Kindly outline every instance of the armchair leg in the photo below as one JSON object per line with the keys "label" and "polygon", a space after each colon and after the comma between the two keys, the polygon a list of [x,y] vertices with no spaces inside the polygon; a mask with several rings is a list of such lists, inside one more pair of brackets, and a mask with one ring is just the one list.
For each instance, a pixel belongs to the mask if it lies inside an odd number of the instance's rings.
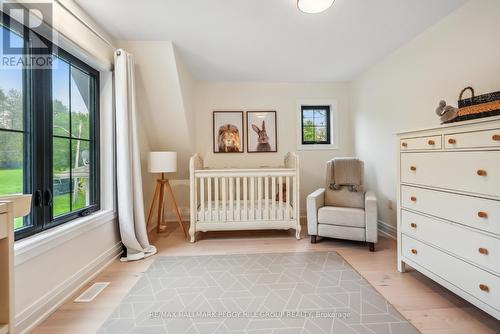
{"label": "armchair leg", "polygon": [[316,244],[317,239],[315,238],[318,236],[314,235],[311,235],[311,242],[312,244]]}
{"label": "armchair leg", "polygon": [[369,250],[370,252],[374,252],[375,250],[375,243],[370,242],[368,243],[369,245]]}

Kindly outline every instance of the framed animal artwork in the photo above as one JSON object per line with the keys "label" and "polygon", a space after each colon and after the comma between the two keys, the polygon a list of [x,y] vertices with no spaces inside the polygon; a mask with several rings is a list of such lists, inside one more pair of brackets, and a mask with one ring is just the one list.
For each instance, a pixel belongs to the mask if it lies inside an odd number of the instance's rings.
{"label": "framed animal artwork", "polygon": [[276,111],[248,111],[246,117],[247,115],[247,153],[254,153],[277,152],[277,128]]}
{"label": "framed animal artwork", "polygon": [[213,149],[214,153],[244,153],[244,128],[243,111],[213,111]]}

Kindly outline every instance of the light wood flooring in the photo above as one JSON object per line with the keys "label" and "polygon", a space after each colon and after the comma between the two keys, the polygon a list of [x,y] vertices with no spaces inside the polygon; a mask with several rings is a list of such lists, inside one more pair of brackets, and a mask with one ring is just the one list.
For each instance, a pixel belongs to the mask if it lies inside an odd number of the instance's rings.
{"label": "light wood flooring", "polygon": [[[361,243],[328,239],[322,239],[316,244],[311,244],[303,229],[303,239],[296,241],[293,231],[215,232],[200,234],[196,243],[192,244],[184,240],[181,229],[175,224],[169,224],[168,230],[160,235],[152,233],[151,242],[157,246],[160,256],[179,255],[194,255],[318,251],[336,251],[343,257],[413,324],[424,334],[462,334],[500,333],[500,322],[470,304],[432,281],[416,271],[412,271],[402,274],[396,271],[396,241],[381,236],[375,253],[370,253],[367,246]],[[84,334],[95,333],[118,305],[122,299],[154,260],[154,256],[142,261],[130,263],[123,263],[117,260],[96,277],[89,285],[96,281],[108,281],[112,283],[91,303],[73,303],[74,296],[35,329],[32,333],[41,334],[55,334],[59,333]]]}

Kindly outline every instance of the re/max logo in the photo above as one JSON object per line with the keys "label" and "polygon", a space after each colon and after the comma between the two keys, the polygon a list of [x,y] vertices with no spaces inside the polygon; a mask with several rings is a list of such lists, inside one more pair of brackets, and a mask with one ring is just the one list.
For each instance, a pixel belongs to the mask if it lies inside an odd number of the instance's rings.
{"label": "re/max logo", "polygon": [[[49,27],[53,27],[53,4],[49,1],[14,1],[0,0],[1,10],[4,14],[0,13],[0,24],[4,27],[2,37],[2,55],[21,55],[25,53],[26,49],[24,43],[19,42],[21,35],[23,41],[28,41],[29,45],[30,54],[35,55],[52,54],[53,50],[50,42],[48,45],[37,35],[48,37],[53,43],[57,35],[55,31]],[[47,36],[48,31],[52,36]]]}

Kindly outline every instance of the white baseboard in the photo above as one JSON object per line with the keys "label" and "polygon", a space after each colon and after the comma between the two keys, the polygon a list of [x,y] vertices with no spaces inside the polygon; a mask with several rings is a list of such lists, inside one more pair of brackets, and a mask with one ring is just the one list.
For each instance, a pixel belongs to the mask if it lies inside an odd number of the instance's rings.
{"label": "white baseboard", "polygon": [[379,235],[382,235],[390,238],[396,240],[397,238],[397,229],[393,226],[386,223],[380,220],[378,220],[378,227]]}
{"label": "white baseboard", "polygon": [[97,258],[60,284],[44,296],[35,302],[16,316],[16,333],[28,333],[41,323],[75,293],[82,287],[94,278],[111,264],[122,252],[122,243],[119,242]]}

